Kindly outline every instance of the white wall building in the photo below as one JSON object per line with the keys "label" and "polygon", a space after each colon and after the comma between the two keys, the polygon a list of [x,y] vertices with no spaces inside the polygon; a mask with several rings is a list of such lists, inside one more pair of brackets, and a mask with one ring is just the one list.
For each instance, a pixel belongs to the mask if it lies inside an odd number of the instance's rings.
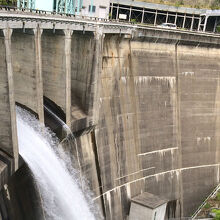
{"label": "white wall building", "polygon": [[53,11],[54,6],[54,2],[52,1],[38,0],[36,0],[35,3],[35,9],[38,10]]}
{"label": "white wall building", "polygon": [[110,0],[83,0],[83,6],[81,10],[82,10],[82,15],[87,16],[103,18],[108,18],[109,16],[109,12]]}
{"label": "white wall building", "polygon": [[54,11],[54,10],[58,13],[66,13],[80,15],[94,17],[107,19],[109,18],[109,14],[110,0],[17,0],[17,7],[20,8],[24,8],[40,10],[49,11]]}

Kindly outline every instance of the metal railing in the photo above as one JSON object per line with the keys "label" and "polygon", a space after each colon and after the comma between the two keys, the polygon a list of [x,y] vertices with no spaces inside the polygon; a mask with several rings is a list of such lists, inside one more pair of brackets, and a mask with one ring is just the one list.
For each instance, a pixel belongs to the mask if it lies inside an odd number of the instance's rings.
{"label": "metal railing", "polygon": [[100,22],[105,23],[111,25],[127,26],[129,25],[138,28],[143,29],[147,28],[154,29],[158,29],[163,31],[167,31],[187,33],[202,34],[206,35],[219,37],[220,33],[212,32],[207,32],[209,31],[204,32],[192,30],[173,29],[165,28],[161,28],[156,25],[152,24],[144,23],[137,23],[135,24],[131,22],[127,21],[116,20],[108,18],[102,18],[89,16],[72,14],[66,13],[61,13],[53,11],[49,11],[33,9],[23,8],[19,8],[14,6],[10,6],[0,5],[0,11],[10,12],[25,13],[29,14],[28,13],[40,15],[56,16],[56,18],[71,18],[79,21],[80,20],[95,22]]}

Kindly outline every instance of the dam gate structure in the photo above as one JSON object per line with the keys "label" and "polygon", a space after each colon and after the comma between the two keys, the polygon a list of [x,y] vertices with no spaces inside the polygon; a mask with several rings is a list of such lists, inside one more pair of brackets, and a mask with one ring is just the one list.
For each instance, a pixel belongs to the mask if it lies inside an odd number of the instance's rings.
{"label": "dam gate structure", "polygon": [[[38,15],[30,13],[5,12],[0,12],[0,101],[0,161],[1,193],[0,199],[1,215],[12,219],[12,213],[22,220],[28,219],[18,201],[30,194],[30,182],[27,192],[21,191],[22,185],[29,176],[24,175],[26,169],[19,158],[18,149],[15,105],[17,103],[34,112],[42,124],[46,121],[44,107],[45,99],[58,107],[64,116],[64,120],[76,137],[78,148],[67,147],[66,152],[74,155],[79,163],[79,171],[88,179],[90,187],[94,194],[93,199],[100,207],[106,219],[128,219],[131,200],[143,193],[153,194],[167,201],[167,219],[190,216],[219,183],[220,139],[220,75],[219,71],[220,37],[216,34],[146,27],[119,23],[111,23],[104,21],[83,20],[55,15]],[[35,205],[26,212],[36,211]]]}

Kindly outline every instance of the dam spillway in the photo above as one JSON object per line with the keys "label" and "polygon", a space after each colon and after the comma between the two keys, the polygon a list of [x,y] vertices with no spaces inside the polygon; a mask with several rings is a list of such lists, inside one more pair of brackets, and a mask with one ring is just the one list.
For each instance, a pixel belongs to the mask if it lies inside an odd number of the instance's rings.
{"label": "dam spillway", "polygon": [[[17,15],[16,20],[5,19],[5,26],[1,26],[0,43],[1,58],[0,62],[1,74],[1,103],[0,119],[4,123],[0,124],[1,134],[1,149],[9,154],[11,158],[16,157],[16,130],[14,125],[15,113],[13,105],[17,102],[32,110],[41,122],[45,122],[43,104],[44,96],[60,108],[66,117],[66,123],[76,135],[79,148],[78,152],[72,147],[66,148],[66,152],[74,155],[79,164],[82,175],[86,176],[90,183],[90,187],[94,193],[93,198],[100,206],[106,219],[120,220],[129,217],[130,200],[143,192],[147,192],[165,198],[169,201],[168,206],[174,214],[168,217],[190,216],[192,212],[219,183],[219,99],[219,50],[220,40],[218,35],[178,30],[167,30],[149,27],[140,27],[129,25],[92,22],[88,25],[66,19],[67,25],[58,17],[54,26],[49,17],[45,17],[43,23],[40,16],[33,19],[29,18],[24,25]],[[9,192],[14,187],[9,182]],[[1,176],[6,176],[6,170]],[[8,132],[4,132],[6,127]]]}
{"label": "dam spillway", "polygon": [[[62,158],[59,154],[58,143],[55,136],[49,130],[45,128],[31,115],[28,112],[18,107],[16,109],[17,117],[18,139],[20,154],[33,173],[33,175],[41,196],[44,215],[44,219],[69,220],[76,220],[80,219],[85,220],[89,219],[94,220],[96,219],[92,211],[92,207],[86,200],[80,187],[78,178],[74,169],[70,169],[69,164],[65,164],[65,161],[68,161],[68,158]],[[70,174],[69,170],[73,171]]]}

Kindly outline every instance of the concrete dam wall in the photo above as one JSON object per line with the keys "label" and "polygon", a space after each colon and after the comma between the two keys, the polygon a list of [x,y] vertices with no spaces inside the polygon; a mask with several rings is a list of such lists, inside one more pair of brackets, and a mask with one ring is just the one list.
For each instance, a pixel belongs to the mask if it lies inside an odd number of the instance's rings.
{"label": "concrete dam wall", "polygon": [[[78,148],[66,147],[66,151],[74,155],[79,162],[78,166],[82,174],[88,179],[90,187],[94,193],[94,199],[100,206],[106,219],[120,220],[129,218],[130,199],[144,192],[152,193],[168,200],[169,217],[190,216],[211,191],[219,184],[220,122],[220,75],[219,71],[220,39],[213,35],[147,28],[132,28],[132,34],[120,33],[111,33],[97,26],[95,31],[75,30],[58,28],[54,31],[52,25],[46,28],[5,29],[1,33],[0,48],[2,59],[0,59],[1,77],[0,99],[2,100],[0,107],[0,118],[4,123],[0,125],[1,137],[0,142],[1,152],[11,159],[15,158],[13,164],[18,160],[14,106],[16,102],[35,112],[41,121],[45,122],[43,103],[45,97],[57,105],[66,116],[66,122],[77,137]],[[16,204],[14,194],[16,182],[22,178],[5,178],[7,166],[2,162],[3,177],[2,186],[8,182],[9,190],[13,204]],[[7,201],[6,207],[11,204]],[[8,131],[4,133],[6,127]]]}
{"label": "concrete dam wall", "polygon": [[[104,177],[103,182],[105,198],[109,214],[113,217],[122,218],[121,213],[127,214],[126,201],[143,191],[147,191],[158,195],[162,195],[171,201],[178,200],[176,204],[181,204],[182,216],[189,216],[196,207],[219,181],[218,134],[218,89],[219,83],[218,68],[218,49],[165,42],[148,38],[129,40],[119,38],[115,36],[108,36],[105,42],[103,58],[103,73],[101,79],[102,84],[100,104],[100,117],[99,128],[96,132],[100,159],[100,166]],[[118,201],[118,197],[122,199],[121,207],[117,205],[117,209],[110,209],[110,206]],[[111,179],[105,173],[111,172]]]}

